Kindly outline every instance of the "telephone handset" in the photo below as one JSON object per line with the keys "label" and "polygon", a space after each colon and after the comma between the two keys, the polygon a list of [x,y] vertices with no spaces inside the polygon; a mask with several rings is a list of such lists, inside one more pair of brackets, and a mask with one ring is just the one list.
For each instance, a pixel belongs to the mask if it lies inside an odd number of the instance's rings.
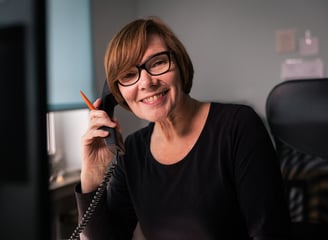
{"label": "telephone handset", "polygon": [[[123,141],[121,135],[116,130],[116,129],[104,126],[101,128],[107,130],[110,132],[109,136],[104,139],[107,145],[114,153],[117,152],[120,154],[124,153],[125,150],[124,147]],[[101,109],[105,111],[111,119],[113,119],[114,113],[114,108],[117,104],[117,103],[113,95],[110,91],[106,80],[105,81],[102,93],[102,102]]]}
{"label": "telephone handset", "polygon": [[[100,128],[110,131],[108,137],[104,138],[106,144],[114,155],[113,159],[109,165],[106,171],[102,181],[94,195],[94,196],[86,212],[85,212],[78,225],[73,232],[69,239],[70,240],[76,240],[80,239],[79,235],[84,229],[91,218],[95,210],[98,205],[101,198],[111,178],[113,172],[117,163],[117,159],[125,152],[125,150],[121,134],[116,131],[116,129],[104,126]],[[106,79],[105,81],[102,93],[102,102],[101,109],[105,111],[109,116],[112,120],[114,113],[114,109],[117,103],[113,95],[110,91]]]}

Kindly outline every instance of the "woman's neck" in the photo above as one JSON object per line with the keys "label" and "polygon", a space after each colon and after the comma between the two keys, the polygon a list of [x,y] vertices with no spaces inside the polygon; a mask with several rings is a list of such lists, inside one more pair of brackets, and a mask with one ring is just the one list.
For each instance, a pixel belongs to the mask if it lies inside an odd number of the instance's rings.
{"label": "woman's neck", "polygon": [[168,118],[163,121],[157,122],[155,123],[154,134],[160,134],[165,139],[169,141],[178,138],[182,138],[190,133],[193,128],[193,125],[197,122],[197,118],[201,109],[202,103],[188,96],[184,100],[173,112]]}
{"label": "woman's neck", "polygon": [[210,103],[203,103],[190,98],[180,105],[175,114],[170,117],[166,121],[156,122],[152,133],[150,146],[153,157],[159,162],[163,164],[172,164],[181,160],[189,153],[199,137],[205,125],[208,114],[209,113]]}

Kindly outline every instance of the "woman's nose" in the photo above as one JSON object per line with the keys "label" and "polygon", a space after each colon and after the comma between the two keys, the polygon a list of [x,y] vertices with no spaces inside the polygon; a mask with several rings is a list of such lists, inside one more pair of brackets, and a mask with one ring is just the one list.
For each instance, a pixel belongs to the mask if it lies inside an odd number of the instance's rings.
{"label": "woman's nose", "polygon": [[155,77],[151,76],[145,69],[142,69],[140,73],[139,86],[139,87],[143,89],[143,88],[147,88],[152,86],[156,84],[156,80],[157,81]]}

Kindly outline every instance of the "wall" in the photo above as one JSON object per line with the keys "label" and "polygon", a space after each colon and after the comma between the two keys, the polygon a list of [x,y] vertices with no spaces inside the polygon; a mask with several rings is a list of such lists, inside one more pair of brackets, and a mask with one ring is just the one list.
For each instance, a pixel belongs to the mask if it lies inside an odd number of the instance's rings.
{"label": "wall", "polygon": [[94,96],[93,72],[94,68],[92,56],[92,46],[91,21],[90,0],[44,0],[46,3],[46,11],[47,15],[46,19],[47,59],[47,106],[50,111],[54,111],[80,108],[85,106],[77,90],[81,89],[88,96]]}
{"label": "wall", "polygon": [[81,160],[82,156],[81,151],[81,139],[83,135],[87,130],[89,118],[88,119],[89,110],[85,108],[86,109],[82,109],[63,111],[53,112],[52,118],[55,134],[53,137],[52,144],[54,155],[50,154],[52,165],[52,170],[54,174],[63,169],[67,171],[74,171],[80,169],[81,165]]}

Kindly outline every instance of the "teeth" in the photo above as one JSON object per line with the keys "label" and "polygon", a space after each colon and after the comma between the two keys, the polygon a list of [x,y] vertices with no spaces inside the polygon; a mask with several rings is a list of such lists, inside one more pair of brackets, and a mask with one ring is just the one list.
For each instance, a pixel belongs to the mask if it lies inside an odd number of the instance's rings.
{"label": "teeth", "polygon": [[143,102],[150,103],[154,102],[160,97],[164,95],[163,91],[162,93],[158,94],[159,95],[152,96],[143,100]]}

